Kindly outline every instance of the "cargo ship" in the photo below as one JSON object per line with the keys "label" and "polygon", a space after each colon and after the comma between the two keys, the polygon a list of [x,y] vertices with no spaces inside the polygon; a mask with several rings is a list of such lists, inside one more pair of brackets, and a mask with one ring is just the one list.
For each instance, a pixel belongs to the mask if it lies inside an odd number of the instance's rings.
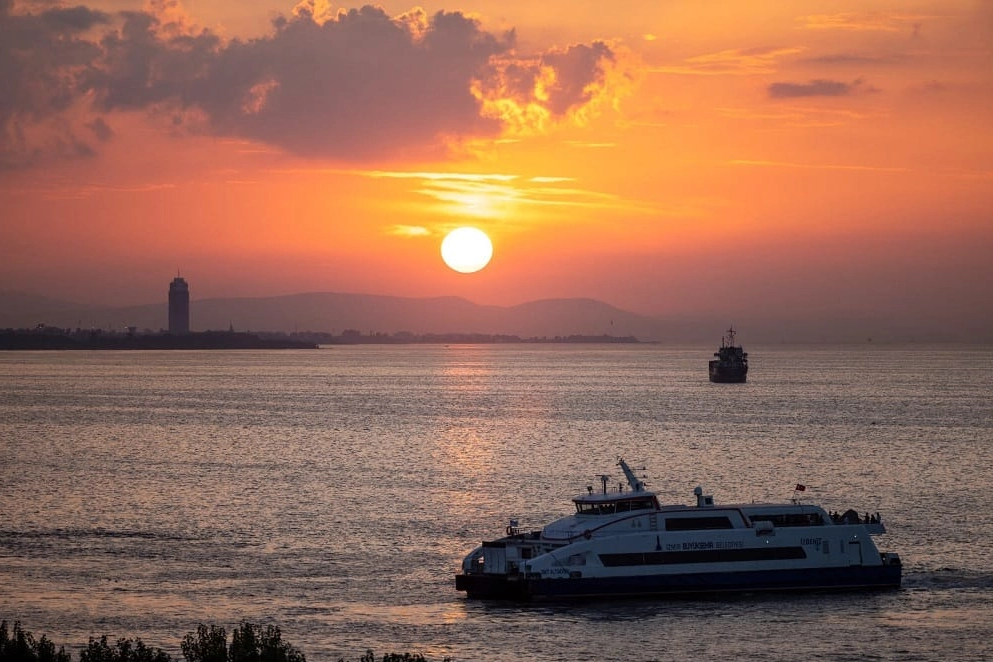
{"label": "cargo ship", "polygon": [[719,350],[713,354],[717,359],[709,361],[709,378],[711,382],[720,383],[744,383],[747,377],[748,367],[748,355],[741,346],[735,344],[735,332],[732,326],[723,338]]}

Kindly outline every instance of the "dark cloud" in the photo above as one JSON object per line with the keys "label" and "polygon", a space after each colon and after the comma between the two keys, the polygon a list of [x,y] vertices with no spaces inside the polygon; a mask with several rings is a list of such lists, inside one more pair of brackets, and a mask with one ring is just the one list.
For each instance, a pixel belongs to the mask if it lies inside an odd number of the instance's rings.
{"label": "dark cloud", "polygon": [[203,31],[198,34],[168,34],[156,17],[146,13],[123,12],[121,29],[105,36],[100,43],[103,56],[91,66],[85,81],[86,87],[95,94],[97,107],[102,111],[142,109],[164,103],[183,105],[191,103],[189,96],[192,83],[206,76],[221,51],[221,40],[209,31]]}
{"label": "dark cloud", "polygon": [[96,139],[101,142],[107,142],[113,137],[114,133],[112,129],[102,117],[98,117],[85,125],[93,134]]}
{"label": "dark cloud", "polygon": [[0,1],[0,122],[0,169],[34,162],[48,147],[57,153],[78,153],[87,151],[69,147],[76,141],[66,138],[65,127],[57,126],[53,137],[42,145],[32,137],[31,126],[49,119],[68,109],[84,92],[79,83],[80,73],[100,56],[100,48],[85,37],[85,33],[95,26],[107,24],[111,17],[107,14],[80,7],[72,9],[49,9],[39,14],[14,13],[12,1]]}
{"label": "dark cloud", "polygon": [[97,25],[106,24],[110,21],[107,13],[82,6],[77,6],[70,8],[53,8],[45,11],[40,15],[41,21],[57,31],[85,31]]}
{"label": "dark cloud", "polygon": [[793,83],[781,82],[773,83],[768,86],[768,95],[773,98],[790,98],[820,96],[834,97],[851,95],[857,91],[875,91],[874,88],[866,88],[861,78],[850,83],[820,79],[805,83]]}
{"label": "dark cloud", "polygon": [[596,42],[590,46],[584,45],[575,45],[562,52],[549,53],[542,58],[544,64],[553,68],[556,73],[555,81],[549,88],[549,107],[556,115],[561,115],[576,107],[589,102],[593,93],[590,87],[591,83],[603,81],[605,63],[614,61],[614,56],[609,47],[603,42]]}
{"label": "dark cloud", "polygon": [[[515,98],[544,104],[549,112],[559,116],[590,103],[614,55],[606,44],[597,42],[517,60],[515,32],[489,33],[475,20],[458,12],[440,12],[429,16],[419,10],[393,18],[377,7],[369,6],[319,18],[304,6],[273,21],[272,33],[258,39],[225,41],[209,30],[197,30],[164,11],[105,13],[82,7],[52,9],[36,14],[15,13],[9,0],[0,1],[0,163],[30,162],[45,145],[33,144],[29,128],[75,112],[76,126],[101,142],[115,135],[108,121],[114,111],[153,111],[167,113],[180,129],[259,140],[301,154],[349,160],[396,158],[440,152],[456,141],[497,136],[504,129],[503,119],[485,109],[488,100],[478,90],[501,91]],[[59,154],[89,155],[93,150],[62,124],[49,151]],[[535,94],[539,76],[548,84],[542,94]],[[176,9],[167,3],[152,3],[160,9]],[[90,116],[79,115],[82,105]],[[104,33],[94,38],[94,27]]]}
{"label": "dark cloud", "polygon": [[797,61],[801,63],[833,66],[837,65],[842,66],[857,65],[861,66],[886,65],[897,65],[906,63],[909,57],[901,55],[870,56],[850,53],[835,53],[820,56],[804,58],[799,58]]}
{"label": "dark cloud", "polygon": [[275,34],[265,39],[244,43],[236,41],[219,53],[204,77],[190,87],[187,101],[206,110],[212,131],[255,138],[305,154],[326,154],[356,158],[389,156],[438,146],[446,136],[494,135],[500,127],[480,117],[479,104],[470,92],[472,79],[486,74],[491,56],[507,51],[514,44],[511,35],[497,37],[481,31],[477,23],[461,15],[440,12],[429,19],[422,34],[416,34],[380,10],[366,5],[319,25],[305,15],[277,24]]}

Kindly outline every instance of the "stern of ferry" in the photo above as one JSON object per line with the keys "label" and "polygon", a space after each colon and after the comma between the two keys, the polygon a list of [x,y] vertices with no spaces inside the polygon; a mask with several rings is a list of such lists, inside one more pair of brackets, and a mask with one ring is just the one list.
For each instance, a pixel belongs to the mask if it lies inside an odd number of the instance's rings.
{"label": "stern of ferry", "polygon": [[463,559],[461,573],[456,574],[456,589],[466,592],[468,598],[483,599],[526,600],[530,599],[530,582],[524,572],[524,564],[527,559],[533,558],[535,552],[534,545],[540,538],[540,532],[524,533],[513,527],[508,527],[508,535],[497,540],[484,542]]}

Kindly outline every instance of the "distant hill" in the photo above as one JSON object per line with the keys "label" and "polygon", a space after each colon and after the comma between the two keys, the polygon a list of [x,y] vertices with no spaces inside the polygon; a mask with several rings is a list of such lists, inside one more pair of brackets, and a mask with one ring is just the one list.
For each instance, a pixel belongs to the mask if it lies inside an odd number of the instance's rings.
{"label": "distant hill", "polygon": [[[726,328],[733,323],[745,348],[754,350],[756,344],[804,343],[993,342],[993,325],[978,321],[970,326],[951,326],[925,312],[915,321],[883,314],[841,315],[827,311],[817,317],[782,311],[775,315],[755,310],[732,318],[717,311],[692,316],[657,318],[625,311],[600,301],[586,298],[546,299],[509,306],[478,305],[460,297],[411,298],[347,293],[316,292],[273,297],[204,299],[191,301],[191,331],[310,332],[340,334],[348,329],[362,333],[473,334],[518,336],[522,339],[604,335],[675,344],[697,344],[716,348]],[[167,326],[167,302],[125,307],[100,307],[15,292],[0,290],[0,328],[30,328],[41,324],[63,328],[121,330],[130,325],[142,330],[158,331]]]}
{"label": "distant hill", "polygon": [[87,306],[73,302],[13,291],[0,290],[0,328],[33,326],[41,322],[41,318],[51,314],[55,311],[62,313],[69,313],[87,310]]}
{"label": "distant hill", "polygon": [[[653,318],[628,312],[592,299],[556,299],[535,301],[508,307],[479,305],[458,297],[410,298],[344,293],[306,293],[276,297],[191,300],[191,329],[197,331],[234,329],[240,331],[308,331],[340,333],[349,328],[365,334],[408,332],[416,334],[469,333],[515,335],[523,338],[586,335],[632,336],[644,341],[661,339],[665,336],[662,322]],[[141,330],[158,330],[167,326],[167,302],[129,307],[95,307],[18,293],[0,291],[0,328],[26,328],[42,324],[64,328],[122,329],[132,325]]]}

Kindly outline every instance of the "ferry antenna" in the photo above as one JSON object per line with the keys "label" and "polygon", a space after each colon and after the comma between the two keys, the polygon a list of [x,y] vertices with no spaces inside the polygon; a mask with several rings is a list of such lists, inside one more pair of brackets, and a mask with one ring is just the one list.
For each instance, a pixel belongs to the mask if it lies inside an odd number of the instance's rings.
{"label": "ferry antenna", "polygon": [[607,474],[598,474],[598,478],[602,484],[602,490],[603,494],[607,494],[607,484],[611,476]]}

